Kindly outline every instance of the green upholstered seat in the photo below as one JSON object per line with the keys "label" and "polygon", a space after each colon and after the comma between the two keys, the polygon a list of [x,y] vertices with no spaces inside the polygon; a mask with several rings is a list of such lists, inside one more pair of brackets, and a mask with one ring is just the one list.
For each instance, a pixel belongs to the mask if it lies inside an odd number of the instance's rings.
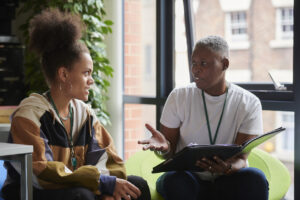
{"label": "green upholstered seat", "polygon": [[249,154],[249,155],[248,159],[250,167],[254,167],[258,168],[263,171],[266,176],[269,183],[269,200],[279,200],[283,198],[288,190],[291,183],[291,178],[288,170],[285,165],[283,165],[281,161],[280,161],[276,158],[272,156],[268,153],[260,149],[256,148]]}
{"label": "green upholstered seat", "polygon": [[[273,157],[269,154],[261,150],[256,148],[250,153],[249,158],[249,165],[260,169],[264,172],[269,182],[269,200],[279,200],[284,196],[288,189],[290,185],[291,180],[290,175],[286,167],[277,159]],[[156,165],[163,161],[155,155],[152,151],[140,151],[131,156],[125,163],[126,169],[128,175],[135,175],[143,177],[148,182],[151,194],[152,200],[164,200],[156,191],[156,180],[162,173],[151,174],[152,168]]]}
{"label": "green upholstered seat", "polygon": [[163,161],[163,160],[156,156],[153,151],[147,150],[149,151],[140,151],[136,153],[128,159],[125,163],[126,171],[127,171],[127,175],[135,175],[143,177],[148,183],[150,189],[151,197],[152,200],[163,200],[163,199],[156,190],[156,182],[157,178],[163,173],[151,173],[153,167]]}

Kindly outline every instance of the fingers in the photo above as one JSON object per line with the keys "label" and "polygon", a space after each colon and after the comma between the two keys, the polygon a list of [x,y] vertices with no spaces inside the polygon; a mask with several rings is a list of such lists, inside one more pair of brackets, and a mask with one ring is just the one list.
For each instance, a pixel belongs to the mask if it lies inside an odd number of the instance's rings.
{"label": "fingers", "polygon": [[145,126],[152,134],[153,136],[157,135],[157,132],[159,132],[150,125],[151,124],[146,123]]}
{"label": "fingers", "polygon": [[211,171],[212,173],[212,169],[213,171],[215,165],[217,164],[213,162],[215,161],[205,158],[204,156],[202,159],[197,161],[196,164],[196,166],[200,167],[205,170],[207,171]]}
{"label": "fingers", "polygon": [[150,140],[148,139],[144,139],[146,140],[138,140],[138,144],[149,144],[150,142]]}
{"label": "fingers", "polygon": [[149,140],[146,140],[142,141],[138,141],[138,144],[144,144],[142,148],[144,150],[149,150],[147,149],[154,150],[155,150],[155,145],[149,144],[151,142]]}
{"label": "fingers", "polygon": [[130,200],[132,196],[133,199],[137,199],[141,194],[141,191],[135,186],[129,182],[127,180],[128,188],[126,191],[125,197],[124,195],[123,197],[124,199],[128,199]]}
{"label": "fingers", "polygon": [[216,156],[215,155],[212,159],[202,158],[202,159],[197,161],[195,165],[202,168],[203,169],[207,171],[209,171],[213,173],[226,173],[231,166],[230,162],[229,164],[224,161],[218,157]]}
{"label": "fingers", "polygon": [[153,144],[152,142],[151,145],[148,141],[148,143],[144,142],[146,143],[138,143],[141,144],[146,144],[143,146],[143,150],[147,150],[150,149],[152,151],[156,150],[154,151],[160,151],[164,150],[164,147],[162,145],[155,143]]}
{"label": "fingers", "polygon": [[143,148],[144,150],[148,149],[155,150],[163,150],[163,146],[158,144],[156,144],[157,142],[156,143],[152,140],[148,139],[144,140],[138,140],[138,144],[144,144]]}
{"label": "fingers", "polygon": [[130,200],[131,198],[136,199],[141,195],[141,191],[134,185],[126,180],[117,178],[114,194],[114,198],[116,199],[120,199],[122,198],[126,200]]}

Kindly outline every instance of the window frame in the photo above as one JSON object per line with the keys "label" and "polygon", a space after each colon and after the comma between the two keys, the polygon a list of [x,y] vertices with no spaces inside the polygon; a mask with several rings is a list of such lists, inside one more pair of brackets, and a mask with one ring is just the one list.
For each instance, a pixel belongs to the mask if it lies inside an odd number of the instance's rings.
{"label": "window frame", "polygon": [[[132,103],[139,104],[149,104],[156,105],[156,127],[158,130],[161,112],[168,95],[172,90],[175,84],[174,77],[174,34],[175,9],[174,8],[175,3],[174,0],[156,0],[157,30],[156,60],[157,68],[156,93],[156,97],[131,96],[123,94],[123,105]],[[238,84],[242,87],[257,95],[260,99],[264,110],[285,111],[293,111],[295,123],[294,129],[294,188],[300,187],[300,159],[300,79],[296,77],[300,74],[300,67],[295,67],[300,65],[300,56],[293,56],[293,83],[285,85],[288,89],[287,91],[276,91],[272,83],[248,83]],[[191,55],[194,42],[193,30],[192,25],[191,4],[191,0],[183,0],[184,5],[187,43],[187,51],[190,56]],[[293,49],[294,55],[300,54],[300,11],[300,2],[294,0],[294,41]],[[294,199],[300,199],[300,190],[294,190]],[[188,61],[190,67],[191,65],[191,60],[189,56]]]}

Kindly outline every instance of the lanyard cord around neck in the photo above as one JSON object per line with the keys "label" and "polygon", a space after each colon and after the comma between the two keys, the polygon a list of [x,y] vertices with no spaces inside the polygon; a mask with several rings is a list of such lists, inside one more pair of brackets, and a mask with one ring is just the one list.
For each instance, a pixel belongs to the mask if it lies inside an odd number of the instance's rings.
{"label": "lanyard cord around neck", "polygon": [[[70,121],[70,138],[67,133],[68,142],[71,150],[71,163],[74,171],[76,169],[77,161],[75,155],[75,153],[73,143],[72,128],[73,130],[73,110],[71,106],[71,103],[69,103]],[[66,131],[66,129],[62,120],[57,109],[53,99],[50,92],[51,91],[47,92],[47,97],[49,98],[50,102],[52,105],[61,122],[61,123],[64,127]]]}
{"label": "lanyard cord around neck", "polygon": [[206,103],[205,99],[204,90],[202,90],[202,96],[205,112],[206,119],[207,123],[208,133],[209,133],[210,145],[215,144],[217,137],[219,129],[222,119],[225,108],[227,97],[228,92],[228,88],[226,88],[226,94],[222,110],[221,114],[217,127],[216,132],[213,139],[212,140],[212,135],[210,125],[207,109]]}

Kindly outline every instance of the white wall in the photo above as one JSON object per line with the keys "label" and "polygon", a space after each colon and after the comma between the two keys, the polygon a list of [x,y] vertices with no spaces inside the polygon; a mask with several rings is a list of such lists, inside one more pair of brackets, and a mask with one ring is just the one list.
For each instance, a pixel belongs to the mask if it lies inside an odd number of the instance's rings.
{"label": "white wall", "polygon": [[123,112],[122,107],[123,97],[122,99],[123,91],[122,87],[123,79],[123,0],[104,0],[105,10],[107,14],[105,18],[113,21],[114,25],[112,27],[113,33],[106,36],[105,43],[107,46],[107,55],[111,65],[114,70],[114,75],[111,80],[111,85],[108,90],[110,91],[108,95],[110,99],[108,103],[107,111],[110,113],[112,125],[106,127],[112,136],[114,140],[117,151],[119,156],[123,157]]}

